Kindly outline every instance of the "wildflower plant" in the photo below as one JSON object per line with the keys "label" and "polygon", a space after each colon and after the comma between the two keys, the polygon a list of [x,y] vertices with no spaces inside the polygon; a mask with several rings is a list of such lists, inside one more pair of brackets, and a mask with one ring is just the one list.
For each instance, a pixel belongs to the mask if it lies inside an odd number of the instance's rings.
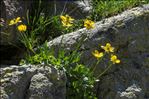
{"label": "wildflower plant", "polygon": [[51,64],[57,68],[57,69],[65,71],[67,78],[67,87],[66,98],[69,99],[97,99],[95,94],[94,91],[94,85],[97,80],[93,75],[93,72],[86,66],[82,64],[81,63],[80,61],[81,53],[78,52],[78,49],[79,47],[74,50],[74,51],[70,53],[66,52],[65,51],[63,48],[60,48],[57,54],[59,55],[55,56],[54,51],[55,50],[51,48],[51,50],[48,48],[47,43],[44,43],[44,45],[38,48],[35,55],[30,56],[29,54],[26,58],[26,59],[21,61],[21,64],[42,64],[47,65]]}
{"label": "wildflower plant", "polygon": [[113,46],[109,43],[105,43],[107,44],[105,46],[101,46],[101,50],[102,49],[105,51],[103,52],[99,52],[98,50],[94,50],[92,53],[95,58],[97,58],[97,61],[93,69],[93,73],[95,71],[96,67],[99,63],[100,61],[101,63],[101,59],[106,55],[107,55],[110,57],[109,61],[110,59],[110,64],[108,64],[107,68],[98,75],[96,77],[97,79],[101,79],[99,78],[106,73],[112,66],[114,64],[119,64],[121,62],[120,59],[118,59],[116,55],[112,54],[114,53],[114,49],[116,48],[112,47]]}
{"label": "wildflower plant", "polygon": [[[0,24],[3,29],[2,29],[3,31],[0,32],[7,35],[6,36],[8,36],[9,39],[9,36],[11,33],[10,32],[11,30],[14,30],[14,26],[15,28],[18,27],[20,23],[22,23],[21,17],[20,16],[15,18],[14,18],[10,20],[5,20],[3,18],[0,19],[1,22],[0,22]],[[21,30],[22,31],[23,28],[22,28],[22,25],[20,25],[19,30]],[[26,31],[26,25],[24,29]],[[11,43],[11,42],[8,42],[8,43]],[[17,32],[17,31],[14,31]],[[24,25],[23,26],[24,27]],[[16,29],[16,30],[18,30]]]}
{"label": "wildflower plant", "polygon": [[[82,35],[82,39],[81,39],[76,47],[76,49],[70,53],[69,52],[65,52],[64,48],[60,48],[57,54],[59,55],[55,56],[54,52],[51,47],[51,50],[49,49],[46,42],[43,45],[36,49],[36,50],[33,55],[27,55],[25,59],[20,62],[20,64],[42,64],[46,65],[51,64],[57,68],[65,71],[68,79],[67,84],[67,93],[66,98],[71,99],[97,99],[95,94],[94,91],[94,85],[97,80],[93,75],[93,72],[91,72],[90,68],[82,64],[81,63],[80,59],[81,55],[78,51],[85,38]],[[61,22],[62,20],[61,24],[62,26],[68,29],[72,27],[70,26],[73,26],[73,21],[76,21],[67,15],[63,15],[65,16],[60,16]],[[24,29],[22,25],[21,28],[22,31]]]}
{"label": "wildflower plant", "polygon": [[[27,55],[25,59],[21,61],[21,64],[42,64],[46,65],[51,64],[56,68],[62,70],[64,70],[66,74],[68,79],[67,82],[67,89],[66,98],[71,99],[97,99],[94,89],[95,83],[99,81],[99,78],[111,68],[112,64],[116,64],[120,63],[120,61],[115,54],[111,54],[111,65],[96,77],[95,75],[94,77],[94,71],[96,70],[96,66],[101,62],[103,57],[107,54],[113,53],[114,51],[114,47],[112,47],[110,43],[108,43],[104,46],[101,46],[101,48],[106,52],[101,52],[97,50],[93,51],[92,54],[98,61],[97,62],[93,68],[93,69],[90,68],[81,63],[80,56],[81,58],[82,53],[78,52],[79,49],[85,38],[82,35],[82,39],[81,39],[76,47],[76,49],[71,52],[67,52],[63,49],[65,48],[60,48],[57,54],[57,56],[55,56],[54,49],[51,48],[51,51],[48,47],[46,42],[41,46],[34,51],[32,45],[31,40],[28,39],[28,35],[24,34],[26,35],[23,35],[23,39],[27,39],[22,41],[24,41],[28,40],[29,43],[26,43],[29,45],[25,45],[31,50],[33,50],[34,54],[32,55]],[[61,25],[64,29],[65,28],[63,32],[67,32],[72,29],[73,26],[75,26],[75,19],[68,15],[61,15],[59,17],[61,21]],[[82,22],[82,26],[83,26],[88,30],[95,28],[94,22],[90,20],[86,19]],[[22,24],[18,26],[18,30],[21,32],[25,32],[27,28],[26,29],[25,25]],[[33,35],[33,39],[36,39],[35,36]],[[34,32],[32,31],[31,33],[35,34]],[[59,18],[55,17],[56,20]],[[57,22],[59,21],[54,21]]]}

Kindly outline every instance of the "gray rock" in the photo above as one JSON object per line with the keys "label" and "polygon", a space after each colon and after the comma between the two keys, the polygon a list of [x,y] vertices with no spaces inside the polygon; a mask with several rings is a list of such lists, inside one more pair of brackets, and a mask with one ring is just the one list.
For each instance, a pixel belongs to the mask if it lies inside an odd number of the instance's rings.
{"label": "gray rock", "polygon": [[[81,59],[83,64],[84,63],[88,65],[86,66],[89,66],[95,62],[97,60],[92,56],[91,52],[96,49],[100,49],[99,44],[105,46],[106,42],[110,42],[116,49],[117,54],[118,56],[121,60],[121,64],[113,66],[113,67],[109,72],[102,76],[102,77],[98,85],[97,92],[98,98],[103,99],[111,99],[109,98],[115,99],[118,92],[123,92],[127,88],[133,84],[135,83],[136,84],[142,89],[141,93],[144,93],[143,97],[144,99],[148,99],[149,97],[149,43],[149,4],[145,5],[128,10],[116,16],[105,19],[96,23],[96,28],[88,31],[84,28],[74,32],[67,34],[61,36],[56,38],[48,43],[49,48],[54,47],[56,52],[57,51],[63,46],[66,52],[67,51],[73,51],[76,47],[82,37],[82,36],[86,36],[86,40],[85,38],[83,43],[81,40],[82,45],[80,49],[80,51],[84,52]],[[98,65],[95,74],[99,73],[103,70],[104,70],[106,66],[105,63]],[[138,99],[138,95],[137,98]]]}
{"label": "gray rock", "polygon": [[134,84],[133,85],[129,87],[123,92],[119,92],[117,96],[116,95],[116,99],[144,99],[144,93],[143,93],[141,88],[138,86]]}
{"label": "gray rock", "polygon": [[50,93],[55,90],[54,89],[53,87],[52,89],[53,83],[51,83],[47,77],[40,73],[39,73],[35,75],[34,75],[31,80],[31,83],[29,87],[29,92],[27,92],[31,95],[29,95],[29,99],[53,99],[53,95]]}
{"label": "gray rock", "polygon": [[51,66],[43,66],[39,65],[37,66],[29,65],[26,65],[22,66],[13,66],[2,68],[0,69],[1,75],[1,88],[0,86],[1,92],[1,98],[4,99],[65,99],[66,87],[66,77],[63,71],[60,71]]}

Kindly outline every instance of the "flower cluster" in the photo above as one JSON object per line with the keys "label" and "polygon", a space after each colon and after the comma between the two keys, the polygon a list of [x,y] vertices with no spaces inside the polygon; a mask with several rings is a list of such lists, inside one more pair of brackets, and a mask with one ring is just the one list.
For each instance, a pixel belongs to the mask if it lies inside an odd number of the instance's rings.
{"label": "flower cluster", "polygon": [[[110,43],[106,43],[106,45],[105,46],[101,46],[101,47],[105,52],[106,53],[113,53],[114,51],[114,47],[112,47]],[[97,58],[98,59],[103,57],[104,55],[104,53],[102,52],[97,51],[99,50],[94,50],[96,51],[92,52],[93,56]],[[117,57],[116,55],[112,54],[111,55],[110,61],[114,64],[116,64],[120,63],[120,61]]]}
{"label": "flower cluster", "polygon": [[[60,16],[61,21],[63,26],[65,27],[69,27],[73,26],[73,24],[74,18],[73,18],[68,15],[62,16],[64,15]],[[95,27],[95,23],[92,21],[88,19],[85,19],[84,22],[84,27],[89,30],[89,29],[93,29]]]}
{"label": "flower cluster", "polygon": [[[18,18],[15,18],[11,20],[10,19],[9,25],[12,26],[10,25],[15,25],[22,22],[21,18],[20,17],[16,17]],[[27,26],[23,24],[17,26],[18,31],[23,32],[27,30]]]}

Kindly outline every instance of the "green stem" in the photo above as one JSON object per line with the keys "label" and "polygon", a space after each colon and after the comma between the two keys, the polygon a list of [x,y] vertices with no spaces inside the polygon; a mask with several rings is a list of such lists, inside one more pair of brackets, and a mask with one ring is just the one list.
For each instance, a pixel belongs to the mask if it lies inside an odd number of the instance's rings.
{"label": "green stem", "polygon": [[105,69],[101,74],[96,77],[99,78],[109,70],[112,66],[112,65],[111,63],[108,67],[108,68]]}
{"label": "green stem", "polygon": [[101,60],[101,58],[99,59],[98,60],[94,66],[92,72],[94,72],[94,71]]}
{"label": "green stem", "polygon": [[99,63],[101,59],[97,61],[92,71],[93,73]]}

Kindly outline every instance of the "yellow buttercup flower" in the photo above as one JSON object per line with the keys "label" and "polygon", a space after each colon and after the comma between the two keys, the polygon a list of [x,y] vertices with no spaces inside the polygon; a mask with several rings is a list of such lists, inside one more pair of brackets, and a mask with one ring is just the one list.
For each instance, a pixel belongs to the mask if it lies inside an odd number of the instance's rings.
{"label": "yellow buttercup flower", "polygon": [[95,57],[98,59],[102,57],[103,57],[104,53],[103,55],[103,52],[98,52],[100,51],[96,50],[93,52],[92,53],[94,56]]}
{"label": "yellow buttercup flower", "polygon": [[86,19],[84,22],[84,27],[86,27],[86,29],[91,29],[95,27],[95,23],[93,21]]}
{"label": "yellow buttercup flower", "polygon": [[17,27],[20,32],[22,32],[26,31],[27,27],[28,26],[22,24]]}
{"label": "yellow buttercup flower", "polygon": [[112,47],[110,43],[107,43],[106,46],[101,46],[101,48],[105,50],[105,52],[109,53],[110,52],[114,52],[114,47]]}
{"label": "yellow buttercup flower", "polygon": [[64,27],[69,27],[73,25],[74,24],[72,24],[74,19],[68,15],[64,15],[66,16],[60,16],[60,17],[62,21],[61,21]]}
{"label": "yellow buttercup flower", "polygon": [[20,17],[18,17],[15,19],[10,20],[9,25],[14,25],[18,23],[22,22]]}
{"label": "yellow buttercup flower", "polygon": [[116,58],[118,57],[115,55],[111,55],[111,60],[113,63],[113,64],[117,63],[116,64],[120,63],[120,60]]}

